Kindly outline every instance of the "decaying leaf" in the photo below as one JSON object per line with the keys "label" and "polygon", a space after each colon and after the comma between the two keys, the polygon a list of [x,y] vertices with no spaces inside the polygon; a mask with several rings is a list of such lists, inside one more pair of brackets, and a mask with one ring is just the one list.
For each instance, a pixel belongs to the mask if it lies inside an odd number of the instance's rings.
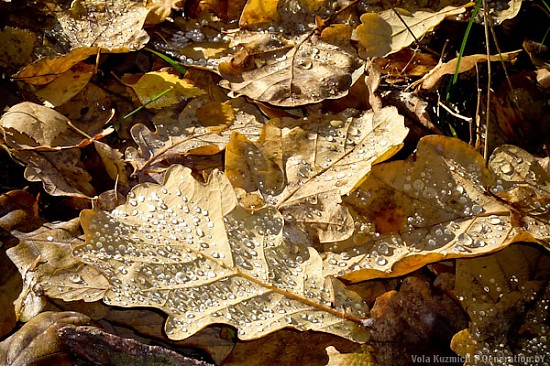
{"label": "decaying leaf", "polygon": [[47,365],[54,365],[67,366],[72,365],[70,355],[65,352],[59,339],[56,333],[57,330],[68,325],[82,325],[90,322],[90,318],[84,315],[73,312],[45,312],[32,319],[14,334],[2,342],[0,342],[0,364],[8,366]]}
{"label": "decaying leaf", "polygon": [[[357,295],[348,291],[337,280],[322,276],[322,260],[314,249],[289,250],[282,238],[283,218],[275,209],[269,207],[252,214],[236,206],[237,200],[229,181],[220,172],[214,172],[205,185],[192,178],[190,170],[179,166],[173,166],[166,171],[164,185],[146,183],[135,187],[129,195],[127,203],[110,212],[82,211],[81,220],[86,236],[86,243],[73,249],[75,256],[102,272],[109,282],[103,301],[109,305],[128,307],[142,306],[159,308],[168,314],[165,330],[171,339],[184,339],[211,323],[225,323],[237,327],[240,339],[252,339],[288,326],[304,330],[310,329],[333,333],[358,342],[366,341],[366,331],[359,325],[366,314],[366,307]],[[104,287],[87,279],[82,285],[86,289]]]}
{"label": "decaying leaf", "polygon": [[95,1],[85,0],[72,1],[70,9],[54,12],[57,23],[52,32],[52,36],[57,36],[58,41],[66,51],[62,56],[43,58],[19,71],[14,77],[31,84],[44,84],[53,80],[79,62],[90,56],[103,52],[119,53],[137,50],[143,47],[149,39],[147,32],[142,29],[149,10],[144,5],[142,1],[125,0],[121,1],[108,0],[99,4]]}
{"label": "decaying leaf", "polygon": [[516,212],[511,206],[491,193],[499,184],[500,171],[488,171],[482,157],[464,142],[441,136],[429,136],[420,140],[414,160],[398,161],[374,166],[370,174],[360,188],[343,201],[354,214],[354,218],[359,228],[348,241],[326,245],[326,249],[335,252],[327,257],[324,268],[330,273],[339,273],[349,280],[358,281],[372,278],[402,275],[427,264],[449,258],[476,256],[498,250],[513,242],[526,240],[543,243],[548,240],[548,223],[542,218],[534,219],[526,215],[524,224],[516,218],[526,214]]}
{"label": "decaying leaf", "polygon": [[411,13],[405,10],[397,8],[382,11],[378,13],[366,13],[360,16],[362,24],[357,27],[352,38],[358,40],[361,46],[359,54],[362,58],[379,57],[384,57],[399,50],[408,46],[436,27],[446,17],[459,14],[465,11],[464,7],[460,7],[448,6],[437,12],[418,11]]}
{"label": "decaying leaf", "polygon": [[393,365],[397,364],[406,365],[425,361],[417,358],[423,356],[433,360],[432,355],[447,356],[454,355],[449,348],[449,341],[458,328],[466,324],[461,308],[442,290],[447,290],[444,285],[438,288],[414,276],[405,278],[398,291],[392,290],[378,297],[371,311],[370,325],[372,334],[371,343],[372,347],[370,355],[374,360],[374,365]]}
{"label": "decaying leaf", "polygon": [[457,273],[455,291],[470,319],[470,326],[454,336],[451,345],[454,351],[463,356],[467,365],[487,365],[508,363],[526,365],[543,364],[548,354],[548,342],[546,338],[550,331],[548,323],[550,316],[548,305],[550,298],[550,255],[538,248],[517,244],[509,247],[498,253],[479,258],[457,260]]}
{"label": "decaying leaf", "polygon": [[254,144],[241,136],[233,136],[226,153],[226,173],[233,185],[249,192],[258,190],[264,195],[264,201],[277,206],[285,216],[286,231],[291,241],[303,244],[304,233],[311,233],[322,242],[343,240],[349,237],[354,229],[353,219],[347,209],[340,205],[342,195],[352,192],[362,181],[370,170],[372,164],[388,159],[399,150],[407,132],[402,118],[394,107],[387,107],[376,113],[370,111],[362,113],[350,109],[337,115],[311,117],[300,120],[289,118],[273,119],[266,124],[260,141]]}
{"label": "decaying leaf", "polygon": [[32,52],[36,41],[36,37],[31,31],[5,26],[0,32],[0,42],[3,46],[0,50],[0,67],[6,68],[9,67],[18,67],[24,65],[32,60]]}
{"label": "decaying leaf", "polygon": [[79,64],[64,73],[41,89],[36,92],[37,97],[47,106],[52,107],[60,106],[79,93],[87,84],[95,72],[95,65],[85,64]]}

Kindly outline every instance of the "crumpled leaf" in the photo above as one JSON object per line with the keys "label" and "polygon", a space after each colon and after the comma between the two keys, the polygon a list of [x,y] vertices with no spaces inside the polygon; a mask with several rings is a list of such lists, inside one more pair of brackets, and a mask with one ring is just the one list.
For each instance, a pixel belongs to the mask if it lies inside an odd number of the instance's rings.
{"label": "crumpled leaf", "polygon": [[335,99],[345,96],[350,88],[363,72],[363,67],[354,54],[349,50],[326,42],[313,35],[301,35],[287,40],[280,35],[275,38],[262,32],[249,33],[240,44],[240,49],[231,60],[220,64],[218,70],[224,80],[220,81],[221,86],[232,91],[230,95],[234,96],[245,95],[255,100],[283,107],[290,107],[319,102],[328,99]]}
{"label": "crumpled leaf", "polygon": [[71,243],[79,233],[79,221],[75,219],[70,221],[58,223],[49,223],[30,233],[14,233],[20,241],[18,245],[7,250],[8,256],[17,267],[23,279],[23,289],[15,303],[15,309],[17,318],[22,321],[27,321],[40,313],[45,305],[44,295],[51,297],[61,298],[67,301],[82,299],[86,301],[96,301],[102,298],[107,283],[99,271],[90,266],[86,266],[70,255],[72,248]]}
{"label": "crumpled leaf", "polygon": [[[479,54],[474,55],[466,55],[461,58],[458,70],[456,68],[458,62],[458,58],[455,58],[445,63],[439,64],[435,67],[419,81],[421,88],[433,91],[438,87],[442,77],[445,75],[451,75],[456,72],[461,73],[468,71],[474,68],[478,62],[487,62],[487,55]],[[513,51],[510,52],[493,55],[488,59],[491,61],[506,61],[513,62],[521,51]]]}
{"label": "crumpled leaf", "polygon": [[[110,212],[82,211],[81,220],[86,236],[86,243],[75,248],[75,256],[101,271],[108,280],[103,301],[108,305],[128,307],[142,306],[159,308],[168,314],[165,330],[170,339],[184,339],[211,323],[223,323],[235,326],[241,339],[253,339],[288,326],[303,330],[310,329],[332,333],[359,342],[366,342],[365,329],[359,325],[367,310],[359,296],[346,290],[339,281],[321,276],[321,258],[314,249],[289,250],[282,239],[282,217],[274,208],[267,208],[252,214],[236,206],[237,199],[228,180],[219,172],[213,173],[205,185],[192,178],[190,169],[173,166],[167,170],[163,185],[147,183],[134,187],[128,197],[127,203]],[[87,281],[89,288],[94,283]]]}
{"label": "crumpled leaf", "polygon": [[90,322],[90,318],[82,314],[71,312],[45,312],[32,319],[13,335],[0,343],[0,363],[7,366],[48,365],[52,365],[69,366],[73,364],[68,354],[63,349],[56,332],[60,328],[70,325],[82,325]]}
{"label": "crumpled leaf", "polygon": [[[176,75],[165,72],[159,72],[154,71],[144,74],[139,81],[131,86],[134,91],[143,105],[147,103],[147,108],[158,109],[163,108],[178,103],[187,98],[191,98],[206,94],[203,90],[194,86],[191,82],[185,79],[181,79]],[[151,102],[152,99],[167,89],[171,89],[168,93],[157,99]]]}
{"label": "crumpled leaf", "polygon": [[[30,181],[42,181],[47,192],[53,195],[64,195],[80,197],[91,197],[95,195],[95,189],[90,183],[91,177],[84,167],[80,160],[80,151],[76,147],[87,138],[78,133],[69,120],[59,113],[52,109],[29,102],[23,102],[12,107],[0,118],[0,130],[3,134],[4,144],[14,157],[26,164],[25,178]],[[95,125],[89,125],[88,129],[93,129]]]}
{"label": "crumpled leaf", "polygon": [[362,58],[379,57],[383,57],[396,52],[408,46],[436,27],[446,17],[459,14],[465,11],[465,7],[460,7],[448,6],[437,12],[418,11],[411,13],[405,10],[397,8],[382,11],[378,13],[365,13],[360,17],[362,24],[356,28],[352,39],[358,40],[360,45],[359,54]]}
{"label": "crumpled leaf", "polygon": [[[135,173],[147,170],[165,170],[168,164],[162,164],[172,156],[193,154],[194,150],[201,155],[211,155],[216,154],[223,150],[228,142],[232,131],[238,131],[254,139],[259,137],[261,130],[263,117],[259,110],[252,105],[247,103],[241,98],[229,100],[226,104],[230,105],[235,118],[227,129],[220,130],[217,126],[210,126],[211,119],[207,119],[200,111],[206,105],[212,101],[205,97],[199,97],[190,101],[178,116],[172,111],[161,111],[152,118],[156,128],[155,133],[142,124],[138,124],[132,127],[131,132],[133,138],[139,148],[129,147],[125,152],[126,160],[134,167]],[[207,123],[201,124],[201,117]]]}
{"label": "crumpled leaf", "polygon": [[403,281],[398,291],[392,290],[378,297],[371,311],[371,318],[369,324],[372,335],[371,341],[373,346],[370,353],[375,365],[402,365],[426,362],[425,357],[434,361],[436,355],[441,357],[450,356],[456,356],[448,348],[449,342],[456,330],[467,324],[461,308],[455,302],[451,297],[446,294],[447,288],[444,280],[436,279],[433,285],[415,276],[408,276]]}
{"label": "crumpled leaf", "polygon": [[341,196],[353,191],[362,181],[370,170],[372,164],[388,159],[399,150],[407,132],[402,118],[394,107],[386,107],[378,113],[349,110],[337,115],[313,116],[299,120],[289,118],[273,119],[266,124],[260,141],[254,143],[234,134],[226,152],[226,173],[233,185],[249,192],[260,191],[265,202],[276,205],[285,217],[285,225],[291,241],[303,244],[303,233],[313,232],[321,242],[336,241],[348,238],[354,230],[353,220],[346,208],[340,206]]}
{"label": "crumpled leaf", "polygon": [[511,362],[524,365],[542,364],[548,353],[548,343],[546,336],[550,331],[548,323],[550,316],[547,303],[550,299],[550,256],[539,248],[517,244],[509,247],[497,253],[480,258],[464,259],[457,260],[457,272],[455,292],[470,320],[469,327],[454,335],[451,345],[452,349],[466,359],[466,365],[479,365],[502,364]]}
{"label": "crumpled leaf", "polygon": [[483,158],[464,142],[443,136],[429,136],[420,140],[415,157],[402,161],[397,161],[374,166],[370,174],[360,188],[343,201],[352,213],[358,229],[349,240],[339,243],[327,243],[326,248],[334,253],[328,255],[325,264],[326,273],[336,273],[353,282],[374,278],[403,275],[427,264],[449,258],[476,256],[498,250],[514,242],[527,240],[544,244],[548,241],[548,222],[517,211],[503,200],[490,194],[498,185],[501,172],[486,170]]}

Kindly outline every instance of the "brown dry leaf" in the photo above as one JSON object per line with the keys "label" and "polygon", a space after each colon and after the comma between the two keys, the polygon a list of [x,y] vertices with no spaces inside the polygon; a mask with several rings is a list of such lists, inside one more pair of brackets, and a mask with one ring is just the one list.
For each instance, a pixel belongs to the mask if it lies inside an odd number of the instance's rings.
{"label": "brown dry leaf", "polygon": [[[341,352],[347,353],[360,351],[361,345],[327,334],[315,332],[309,332],[305,334],[297,332],[288,329],[284,329],[256,340],[247,342],[238,342],[228,358],[224,359],[223,366],[239,366],[243,365],[250,366],[281,365],[318,366],[326,365],[330,365],[329,360],[330,355],[325,349],[329,346],[337,347]],[[340,366],[348,366],[348,364]]]}
{"label": "brown dry leaf", "polygon": [[514,210],[511,204],[491,194],[503,188],[498,188],[502,171],[488,171],[482,157],[472,148],[459,140],[441,136],[429,136],[420,140],[415,156],[405,161],[398,161],[374,166],[370,174],[360,188],[343,201],[352,213],[358,229],[348,241],[333,244],[327,243],[326,248],[330,253],[325,261],[325,270],[329,273],[336,273],[353,282],[374,278],[403,275],[430,263],[449,258],[476,256],[498,250],[516,241],[526,240],[547,244],[549,237],[548,221],[540,217],[536,219],[524,212]]}
{"label": "brown dry leaf", "polygon": [[3,144],[15,158],[26,165],[25,178],[30,181],[42,181],[47,192],[53,195],[65,195],[79,197],[94,197],[95,189],[90,183],[91,177],[84,167],[80,160],[80,150],[76,148],[82,141],[87,139],[79,134],[67,118],[52,109],[29,102],[23,102],[12,107],[0,118],[0,129],[4,140]]}
{"label": "brown dry leaf", "polygon": [[469,327],[459,332],[452,338],[452,349],[465,358],[467,365],[489,365],[510,363],[525,365],[543,364],[543,359],[550,351],[547,336],[550,332],[549,322],[550,314],[548,307],[550,299],[550,256],[541,249],[526,245],[517,244],[509,247],[495,254],[479,258],[458,260],[455,292],[470,318]]}
{"label": "brown dry leaf", "polygon": [[179,115],[177,111],[173,111],[166,109],[160,111],[152,118],[157,131],[153,132],[143,124],[138,124],[132,127],[131,132],[133,138],[137,145],[137,149],[130,146],[125,152],[126,160],[134,167],[135,173],[147,173],[147,171],[161,171],[166,169],[167,165],[163,160],[170,160],[170,156],[187,155],[198,152],[202,155],[213,155],[223,150],[228,142],[232,131],[240,132],[253,139],[257,139],[261,132],[263,116],[256,107],[248,103],[243,98],[233,99],[223,104],[231,106],[232,112],[227,111],[228,115],[232,113],[236,117],[227,129],[222,130],[202,125],[199,120],[199,109],[211,102],[207,97],[199,97],[190,101]]}
{"label": "brown dry leaf", "polygon": [[230,89],[232,96],[245,95],[255,100],[285,107],[290,107],[319,102],[328,99],[335,99],[345,96],[350,88],[363,72],[363,65],[349,49],[328,43],[311,34],[302,34],[286,40],[280,33],[274,37],[262,32],[251,32],[238,35],[243,40],[234,42],[240,49],[229,62],[221,63],[217,69],[224,79],[219,84],[225,88]]}
{"label": "brown dry leaf", "polygon": [[[196,97],[205,94],[205,91],[194,86],[189,80],[181,79],[176,75],[165,72],[152,71],[145,74],[139,79],[139,81],[131,86],[134,91],[143,105],[147,104],[146,108],[158,109],[170,106],[179,103],[188,98]],[[168,93],[153,101],[152,100],[167,89],[171,89]]]}
{"label": "brown dry leaf", "polygon": [[[76,257],[101,271],[109,283],[95,283],[87,278],[82,282],[72,282],[71,285],[82,285],[85,294],[90,288],[105,289],[103,301],[108,305],[128,307],[156,307],[169,315],[164,330],[171,339],[184,339],[212,323],[224,323],[237,327],[240,339],[253,339],[288,326],[303,330],[311,329],[332,333],[359,342],[366,342],[365,329],[360,325],[367,312],[365,305],[357,295],[346,290],[338,280],[322,277],[322,262],[318,253],[311,248],[290,252],[282,238],[283,217],[272,207],[251,214],[236,206],[237,200],[229,181],[220,172],[214,172],[205,185],[192,178],[190,169],[174,165],[166,171],[164,184],[160,185],[148,183],[134,187],[128,196],[128,201],[111,212],[82,211],[81,222],[86,235],[86,242],[73,250]],[[75,290],[67,293],[61,290],[56,296],[64,298],[75,295]]]}
{"label": "brown dry leaf", "polygon": [[104,290],[108,284],[100,272],[90,266],[86,266],[71,255],[72,249],[71,244],[80,233],[79,221],[75,219],[67,222],[45,224],[40,228],[30,233],[13,233],[21,241],[18,245],[7,250],[7,254],[18,269],[23,279],[23,289],[15,303],[16,315],[19,320],[27,321],[40,313],[46,304],[44,296],[59,298],[69,301],[80,299],[87,301],[96,301],[102,298]]}
{"label": "brown dry leaf", "polygon": [[312,234],[322,242],[343,240],[349,237],[354,229],[353,220],[347,210],[340,205],[342,195],[349,194],[360,184],[370,170],[372,164],[388,159],[399,150],[407,132],[402,118],[394,107],[386,107],[378,113],[370,111],[363,113],[350,109],[337,115],[313,116],[299,120],[289,118],[273,119],[266,124],[260,141],[253,143],[242,136],[234,135],[226,151],[226,173],[233,185],[249,192],[259,190],[266,202],[277,207],[285,216],[285,228],[291,242],[304,244],[304,233]]}
{"label": "brown dry leaf", "polygon": [[346,353],[342,353],[338,351],[333,345],[326,348],[327,355],[329,356],[329,360],[326,366],[368,366],[375,365],[370,351],[368,346],[364,345],[363,344],[361,352]]}
{"label": "brown dry leaf", "polygon": [[378,13],[366,13],[360,16],[362,24],[356,28],[352,39],[359,41],[360,46],[359,54],[362,58],[383,57],[400,50],[408,46],[432,30],[448,16],[456,15],[466,11],[463,6],[456,7],[452,6],[448,6],[437,12],[418,11],[411,13],[405,10],[397,8],[382,11]]}
{"label": "brown dry leaf", "polygon": [[80,63],[64,73],[41,89],[36,91],[35,95],[47,106],[52,107],[56,107],[65,103],[84,89],[95,72],[95,65]]}
{"label": "brown dry leaf", "polygon": [[143,1],[124,0],[120,1],[110,0],[104,1],[99,4],[91,0],[77,0],[72,2],[69,10],[55,12],[57,23],[52,32],[52,37],[56,37],[62,48],[68,50],[64,55],[53,58],[43,58],[19,71],[14,78],[33,84],[44,84],[53,80],[79,62],[90,56],[100,53],[117,53],[133,51],[140,49],[148,42],[149,38],[146,32],[142,29],[149,10],[144,5]]}
{"label": "brown dry leaf", "polygon": [[64,351],[56,332],[59,329],[71,325],[80,325],[87,324],[91,321],[87,316],[73,312],[45,312],[32,319],[13,335],[0,343],[0,363],[5,366],[50,365],[69,366],[73,365],[70,355]]}
{"label": "brown dry leaf", "polygon": [[[483,62],[487,62],[487,55],[479,54],[474,55],[468,55],[461,58],[458,70],[456,68],[458,61],[458,57],[452,60],[438,65],[434,68],[420,80],[414,84],[420,83],[422,89],[433,91],[438,87],[442,77],[445,75],[453,75],[456,70],[459,74],[473,69],[477,63]],[[497,61],[513,62],[521,51],[521,50],[517,51],[513,51],[495,55],[493,55],[488,59],[491,61]]]}
{"label": "brown dry leaf", "polygon": [[404,365],[426,362],[425,358],[433,361],[435,355],[442,357],[455,355],[449,350],[449,342],[456,331],[467,324],[461,309],[445,292],[446,288],[437,287],[414,276],[407,276],[398,291],[390,291],[378,297],[375,304],[371,310],[370,328],[372,336],[370,344],[371,348],[371,356],[374,360],[374,364],[379,366]]}

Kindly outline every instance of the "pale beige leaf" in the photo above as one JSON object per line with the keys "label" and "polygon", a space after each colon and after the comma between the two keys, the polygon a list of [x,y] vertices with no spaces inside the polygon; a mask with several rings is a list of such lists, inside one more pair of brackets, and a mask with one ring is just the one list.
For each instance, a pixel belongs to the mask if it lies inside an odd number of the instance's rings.
{"label": "pale beige leaf", "polygon": [[[432,91],[438,87],[442,77],[446,75],[451,75],[455,73],[462,73],[470,70],[477,66],[475,65],[482,62],[487,62],[487,55],[479,54],[474,55],[469,55],[463,56],[460,60],[460,64],[457,70],[457,66],[459,59],[455,58],[445,63],[440,63],[422,78],[422,79],[417,82],[420,83],[422,88]],[[490,56],[488,61],[499,61],[512,62],[516,60],[517,56],[521,51],[514,51]]]}
{"label": "pale beige leaf", "polygon": [[224,323],[237,327],[240,339],[253,339],[287,326],[303,330],[310,329],[333,333],[357,341],[366,341],[366,331],[359,325],[366,314],[366,308],[359,296],[346,290],[338,280],[322,277],[322,260],[316,250],[304,248],[290,252],[282,238],[283,217],[273,208],[269,207],[252,214],[236,206],[237,200],[229,181],[219,172],[213,173],[205,185],[192,178],[190,169],[173,165],[165,174],[165,182],[161,185],[147,183],[135,187],[129,195],[127,203],[110,212],[85,211],[80,215],[87,242],[74,250],[76,256],[99,270],[107,277],[110,284],[103,301],[110,305],[128,307],[142,306],[158,308],[168,314],[165,330],[170,339],[182,339],[188,337],[209,324]]}
{"label": "pale beige leaf", "polygon": [[337,115],[311,116],[302,120],[287,118],[270,120],[265,126],[261,141],[253,143],[234,135],[226,153],[226,173],[234,186],[250,191],[259,190],[264,196],[264,201],[278,207],[285,216],[285,229],[293,242],[304,244],[304,233],[312,234],[322,242],[343,240],[349,237],[354,229],[354,222],[347,209],[340,205],[341,197],[353,191],[365,178],[374,163],[387,159],[398,151],[407,133],[403,120],[394,107],[386,107],[378,113],[348,110]]}
{"label": "pale beige leaf", "polygon": [[133,165],[135,171],[145,173],[149,170],[165,170],[167,165],[162,162],[172,155],[180,155],[192,154],[194,149],[202,149],[200,155],[210,155],[218,153],[224,149],[232,132],[240,132],[253,139],[257,139],[261,132],[263,116],[257,108],[240,98],[227,101],[235,117],[231,124],[224,131],[201,124],[199,117],[201,108],[211,101],[205,97],[198,97],[189,102],[182,112],[178,115],[169,110],[161,110],[152,118],[157,130],[153,132],[143,124],[138,124],[132,127],[131,132],[132,136],[138,148],[130,147],[125,151],[126,160]]}
{"label": "pale beige leaf", "polygon": [[359,55],[364,58],[377,57],[383,57],[396,52],[408,46],[435,28],[446,17],[459,14],[465,11],[464,7],[460,7],[448,6],[437,12],[418,11],[411,13],[405,10],[397,8],[382,11],[378,13],[366,13],[360,16],[362,24],[357,27],[352,39],[358,40],[362,48],[359,51]]}
{"label": "pale beige leaf", "polygon": [[19,297],[15,302],[16,314],[21,321],[27,321],[38,314],[46,306],[42,296],[58,297],[68,301],[76,299],[82,299],[86,301],[96,301],[101,299],[108,284],[103,276],[97,270],[78,261],[72,255],[72,243],[80,232],[79,221],[75,219],[67,222],[45,224],[40,228],[30,233],[14,233],[20,241],[18,245],[7,250],[7,254],[17,267],[23,279],[23,289]]}

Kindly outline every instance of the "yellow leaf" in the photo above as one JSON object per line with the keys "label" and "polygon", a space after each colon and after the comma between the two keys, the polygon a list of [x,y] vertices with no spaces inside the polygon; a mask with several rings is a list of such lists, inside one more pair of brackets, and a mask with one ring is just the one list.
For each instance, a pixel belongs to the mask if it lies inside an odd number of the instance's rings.
{"label": "yellow leaf", "polygon": [[244,28],[261,24],[266,23],[271,23],[278,22],[280,18],[277,9],[279,0],[270,1],[256,0],[248,0],[243,10],[239,21],[239,25]]}
{"label": "yellow leaf", "polygon": [[37,97],[47,105],[56,107],[61,105],[68,101],[85,87],[94,74],[95,66],[90,64],[80,64],[65,72],[46,86],[35,93]]}
{"label": "yellow leaf", "polygon": [[142,104],[146,104],[154,98],[169,88],[171,91],[153,102],[147,105],[147,108],[158,109],[172,105],[180,102],[187,98],[191,98],[205,94],[205,91],[196,87],[189,81],[185,79],[181,79],[176,75],[165,72],[150,72],[143,75],[136,84],[131,85]]}

